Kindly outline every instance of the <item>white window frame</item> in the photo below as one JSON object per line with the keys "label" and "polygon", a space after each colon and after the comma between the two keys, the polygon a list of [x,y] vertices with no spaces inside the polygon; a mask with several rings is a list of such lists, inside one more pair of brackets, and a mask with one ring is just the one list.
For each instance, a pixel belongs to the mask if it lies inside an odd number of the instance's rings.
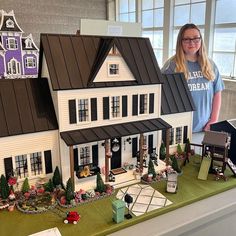
{"label": "white window frame", "polygon": [[25,67],[28,68],[36,68],[36,58],[32,57],[33,56],[29,56],[25,58]]}
{"label": "white window frame", "polygon": [[[119,77],[120,75],[120,67],[119,63],[115,62],[109,62],[108,65],[108,76],[111,77]],[[111,73],[111,71],[115,72],[116,73]]]}
{"label": "white window frame", "polygon": [[18,43],[16,38],[12,37],[8,37],[6,40],[6,48],[9,50],[17,50],[18,48]]}

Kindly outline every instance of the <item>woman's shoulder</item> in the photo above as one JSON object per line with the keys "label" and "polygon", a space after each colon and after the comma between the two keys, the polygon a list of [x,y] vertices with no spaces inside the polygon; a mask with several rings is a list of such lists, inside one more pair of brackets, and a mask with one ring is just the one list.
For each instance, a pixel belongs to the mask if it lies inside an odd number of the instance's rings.
{"label": "woman's shoulder", "polygon": [[174,73],[176,65],[175,61],[173,57],[172,57],[166,61],[163,66],[161,70],[162,73]]}

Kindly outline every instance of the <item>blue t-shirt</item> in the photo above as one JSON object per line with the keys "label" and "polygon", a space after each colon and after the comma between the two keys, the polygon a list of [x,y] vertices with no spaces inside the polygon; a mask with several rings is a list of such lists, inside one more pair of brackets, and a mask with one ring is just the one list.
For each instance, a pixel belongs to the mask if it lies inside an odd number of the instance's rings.
{"label": "blue t-shirt", "polygon": [[[222,80],[217,67],[212,60],[213,70],[215,74],[215,79],[212,81],[207,80],[203,75],[200,66],[198,62],[192,62],[188,61],[189,78],[187,81],[189,89],[196,107],[196,109],[193,113],[193,132],[201,132],[209,120],[211,115],[213,98],[215,93],[224,89],[224,84]],[[175,73],[175,62],[172,60],[168,60],[165,64],[162,69],[162,73]]]}

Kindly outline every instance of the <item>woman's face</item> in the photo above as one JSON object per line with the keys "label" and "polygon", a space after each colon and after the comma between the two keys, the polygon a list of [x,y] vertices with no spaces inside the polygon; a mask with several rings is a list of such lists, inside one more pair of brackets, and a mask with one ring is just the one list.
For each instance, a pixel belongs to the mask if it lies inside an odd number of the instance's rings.
{"label": "woman's face", "polygon": [[182,46],[184,51],[187,56],[196,56],[199,49],[200,49],[201,45],[201,37],[199,31],[196,29],[188,29],[184,31],[182,39]]}

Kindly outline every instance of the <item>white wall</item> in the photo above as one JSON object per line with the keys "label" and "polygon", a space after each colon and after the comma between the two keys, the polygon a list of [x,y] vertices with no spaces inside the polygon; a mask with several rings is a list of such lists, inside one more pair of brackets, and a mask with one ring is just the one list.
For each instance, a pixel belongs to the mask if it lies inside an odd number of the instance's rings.
{"label": "white wall", "polygon": [[[12,136],[5,137],[0,139],[0,174],[5,175],[4,158],[12,157],[13,165],[13,169],[15,166],[14,157],[18,155],[28,154],[38,152],[43,152],[47,150],[51,150],[52,158],[52,166],[54,170],[57,165],[60,169],[60,163],[58,143],[58,130],[55,131],[50,131],[40,132],[29,134],[20,135]],[[29,181],[32,185],[40,176],[29,176]],[[42,158],[42,162],[43,172],[45,173],[45,169],[44,158]],[[20,180],[19,178],[19,182],[21,182],[25,179]],[[46,176],[43,173],[41,176]],[[51,175],[47,176],[50,177]]]}

